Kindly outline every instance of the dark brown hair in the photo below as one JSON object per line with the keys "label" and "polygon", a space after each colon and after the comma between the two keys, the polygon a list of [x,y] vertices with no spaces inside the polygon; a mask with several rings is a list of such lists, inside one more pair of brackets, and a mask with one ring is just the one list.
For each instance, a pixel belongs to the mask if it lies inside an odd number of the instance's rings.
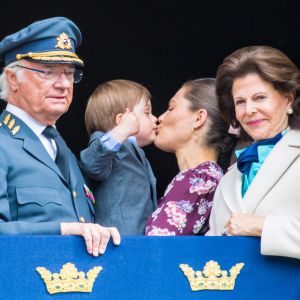
{"label": "dark brown hair", "polygon": [[[253,46],[242,48],[234,52],[225,58],[223,62],[219,67],[217,71],[216,82],[216,90],[219,106],[225,120],[235,128],[239,127],[239,123],[236,118],[234,104],[232,96],[232,88],[234,80],[245,76],[252,73],[259,75],[263,80],[273,85],[276,90],[282,93],[291,92],[294,97],[294,101],[291,107],[293,108],[293,114],[289,116],[288,123],[291,128],[296,129],[300,129],[300,77],[299,70],[293,62],[283,53],[277,49],[267,46]],[[241,138],[245,140],[249,138],[241,127]]]}
{"label": "dark brown hair", "polygon": [[185,82],[182,87],[184,87],[186,91],[184,97],[190,102],[192,111],[196,111],[200,109],[205,109],[207,112],[209,123],[209,128],[204,139],[207,146],[214,147],[218,154],[218,163],[222,168],[225,172],[229,164],[232,150],[236,142],[236,137],[228,133],[228,125],[222,117],[219,109],[216,95],[215,90],[215,79],[211,78],[206,78],[202,79],[198,79]]}

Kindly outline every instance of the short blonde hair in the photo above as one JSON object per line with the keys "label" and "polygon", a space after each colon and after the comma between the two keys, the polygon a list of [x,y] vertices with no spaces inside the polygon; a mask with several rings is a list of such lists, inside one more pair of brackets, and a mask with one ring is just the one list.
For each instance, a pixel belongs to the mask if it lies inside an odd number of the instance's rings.
{"label": "short blonde hair", "polygon": [[151,97],[150,93],[145,87],[138,83],[131,81],[130,80],[118,80],[113,80],[105,82],[99,85],[92,94],[89,99],[85,113],[85,122],[87,131],[89,135],[96,131],[100,131],[107,132],[116,126],[115,119],[117,114],[125,112],[126,108],[132,109],[142,98],[148,101]]}

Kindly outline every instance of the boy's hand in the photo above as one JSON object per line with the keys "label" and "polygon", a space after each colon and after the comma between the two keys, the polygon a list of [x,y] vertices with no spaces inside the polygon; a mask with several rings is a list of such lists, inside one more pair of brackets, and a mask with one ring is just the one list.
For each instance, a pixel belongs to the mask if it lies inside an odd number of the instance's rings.
{"label": "boy's hand", "polygon": [[122,116],[121,116],[119,124],[116,126],[121,128],[125,131],[127,131],[127,137],[136,135],[139,131],[139,129],[140,125],[137,117],[134,112],[132,112],[128,109],[130,108],[126,108],[125,114],[124,112]]}
{"label": "boy's hand", "polygon": [[126,110],[123,114],[119,114],[116,118],[117,125],[110,132],[111,136],[116,140],[121,143],[125,140],[130,136],[132,136],[136,135],[139,131],[139,129],[140,125],[137,117],[134,112],[131,112],[128,107]]}

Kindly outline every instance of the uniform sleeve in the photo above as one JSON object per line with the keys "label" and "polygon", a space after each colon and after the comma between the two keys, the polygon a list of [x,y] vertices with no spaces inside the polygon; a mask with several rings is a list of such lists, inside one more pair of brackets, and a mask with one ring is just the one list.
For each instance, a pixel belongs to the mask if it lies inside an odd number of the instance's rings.
{"label": "uniform sleeve", "polygon": [[60,235],[61,233],[60,227],[60,223],[56,222],[31,223],[20,221],[16,221],[12,222],[8,221],[4,222],[1,218],[0,225],[0,234],[13,235]]}
{"label": "uniform sleeve", "polygon": [[263,228],[261,240],[261,254],[266,255],[285,256],[300,259],[300,220],[292,217],[287,216],[283,216],[267,215]]}
{"label": "uniform sleeve", "polygon": [[20,221],[12,221],[11,218],[9,202],[7,194],[7,184],[8,170],[6,161],[4,157],[0,154],[0,234],[60,234],[60,223],[56,222],[32,223]]}
{"label": "uniform sleeve", "polygon": [[80,166],[85,175],[86,175],[91,179],[95,180],[102,181],[106,180],[109,176],[111,172],[112,168],[112,161],[115,157],[116,151],[108,149],[105,145],[101,140],[101,135],[96,133],[91,139],[89,144],[87,148],[80,152]]}

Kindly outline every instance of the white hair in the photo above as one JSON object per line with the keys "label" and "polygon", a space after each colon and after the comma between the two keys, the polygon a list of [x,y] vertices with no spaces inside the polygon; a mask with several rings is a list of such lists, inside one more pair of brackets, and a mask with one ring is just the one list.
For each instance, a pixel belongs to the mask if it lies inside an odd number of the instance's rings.
{"label": "white hair", "polygon": [[8,93],[8,87],[9,87],[7,79],[5,72],[6,69],[9,69],[14,71],[16,75],[18,81],[21,82],[24,80],[23,73],[23,69],[21,68],[14,68],[18,65],[22,65],[23,60],[19,60],[21,61],[16,61],[10,64],[4,68],[1,75],[0,76],[0,99],[7,101]]}

